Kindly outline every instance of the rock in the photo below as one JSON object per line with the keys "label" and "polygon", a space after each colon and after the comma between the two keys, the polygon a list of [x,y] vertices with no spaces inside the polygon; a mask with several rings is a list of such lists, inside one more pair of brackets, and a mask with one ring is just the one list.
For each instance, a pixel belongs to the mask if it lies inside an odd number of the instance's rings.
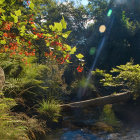
{"label": "rock", "polygon": [[[121,136],[120,135],[119,140],[140,140],[140,130],[138,129],[131,129],[131,131],[126,134],[127,135]],[[114,139],[113,138],[113,140],[114,140]]]}
{"label": "rock", "polygon": [[98,138],[94,135],[89,133],[86,133],[80,130],[75,130],[77,131],[69,131],[65,133],[61,136],[60,140],[102,140]]}
{"label": "rock", "polygon": [[90,124],[91,126],[94,121],[91,121],[91,122],[87,120],[78,120],[80,121],[76,120],[72,122],[73,124],[74,125],[78,127],[82,127],[81,128],[90,126]]}
{"label": "rock", "polygon": [[92,132],[97,131],[102,131],[109,132],[113,132],[113,130],[112,126],[105,124],[107,123],[101,122],[97,122],[91,127],[91,131],[94,131]]}
{"label": "rock", "polygon": [[84,120],[85,125],[89,126],[93,125],[96,121],[95,119],[87,119],[89,120]]}
{"label": "rock", "polygon": [[62,124],[63,128],[75,129],[79,129],[79,127],[75,125],[70,121],[72,120],[66,120],[62,122]]}
{"label": "rock", "polygon": [[118,140],[118,138],[120,134],[116,133],[112,133],[112,134],[107,135],[106,140]]}

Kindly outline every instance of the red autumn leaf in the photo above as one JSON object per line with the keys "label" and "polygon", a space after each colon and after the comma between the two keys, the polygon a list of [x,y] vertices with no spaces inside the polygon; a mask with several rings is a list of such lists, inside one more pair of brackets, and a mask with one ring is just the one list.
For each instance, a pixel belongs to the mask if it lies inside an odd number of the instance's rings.
{"label": "red autumn leaf", "polygon": [[58,37],[58,35],[56,35],[55,38],[56,40]]}
{"label": "red autumn leaf", "polygon": [[34,52],[31,53],[33,57],[34,55],[35,57],[35,53]]}
{"label": "red autumn leaf", "polygon": [[28,20],[32,21],[34,19],[31,18]]}
{"label": "red autumn leaf", "polygon": [[8,34],[7,33],[3,33],[4,38],[5,37],[8,37]]}
{"label": "red autumn leaf", "polygon": [[48,55],[48,53],[46,51],[45,54],[46,58]]}
{"label": "red autumn leaf", "polygon": [[20,59],[24,62],[26,60],[24,59]]}
{"label": "red autumn leaf", "polygon": [[31,45],[32,45],[31,41],[28,41],[28,44]]}
{"label": "red autumn leaf", "polygon": [[79,72],[82,72],[83,71],[83,67],[80,66],[80,64],[77,68],[78,73]]}
{"label": "red autumn leaf", "polygon": [[34,22],[29,22],[32,24],[34,24]]}
{"label": "red autumn leaf", "polygon": [[63,60],[59,63],[62,64],[66,61]]}
{"label": "red autumn leaf", "polygon": [[28,56],[30,54],[26,51],[25,50],[25,55]]}
{"label": "red autumn leaf", "polygon": [[19,51],[19,55],[22,55],[24,53],[20,52]]}
{"label": "red autumn leaf", "polygon": [[52,56],[53,52],[52,51],[48,54],[51,56]]}

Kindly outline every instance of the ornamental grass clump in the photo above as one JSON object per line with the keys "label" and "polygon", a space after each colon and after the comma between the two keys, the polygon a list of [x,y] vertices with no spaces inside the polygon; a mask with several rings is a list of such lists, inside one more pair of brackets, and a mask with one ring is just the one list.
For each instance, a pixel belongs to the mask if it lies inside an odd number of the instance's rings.
{"label": "ornamental grass clump", "polygon": [[58,118],[62,115],[60,115],[61,109],[60,105],[59,107],[60,102],[54,99],[50,99],[46,101],[44,99],[40,104],[40,108],[39,106],[38,111],[42,117],[46,119],[54,122],[58,122]]}

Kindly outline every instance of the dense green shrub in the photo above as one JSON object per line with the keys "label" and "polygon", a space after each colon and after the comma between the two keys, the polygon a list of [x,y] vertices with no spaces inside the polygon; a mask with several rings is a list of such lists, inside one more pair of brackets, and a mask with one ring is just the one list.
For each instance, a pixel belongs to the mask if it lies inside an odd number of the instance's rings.
{"label": "dense green shrub", "polygon": [[38,100],[40,100],[44,98],[49,98],[50,96],[54,96],[60,98],[67,92],[66,88],[67,86],[64,82],[62,78],[65,68],[65,64],[64,66],[59,66],[61,65],[57,64],[55,60],[47,61],[45,65],[33,63],[29,66],[26,66],[19,61],[13,61],[10,59],[4,59],[6,60],[2,61],[0,65],[4,70],[6,77],[6,83],[4,88],[3,91],[5,94],[5,95],[9,97],[20,98],[24,99],[28,105],[32,104],[32,105],[38,102]]}
{"label": "dense green shrub", "polygon": [[96,71],[93,71],[92,74],[95,75],[99,75],[104,78],[102,78],[101,77],[100,82],[103,83],[104,86],[112,87],[116,87],[120,89],[120,91],[128,91],[133,93],[131,94],[133,94],[135,98],[139,96],[140,94],[140,66],[139,64],[135,65],[131,62],[126,63],[128,64],[117,66],[116,68],[112,68],[112,70],[110,70],[110,73],[106,73],[106,72],[102,70],[96,69]]}

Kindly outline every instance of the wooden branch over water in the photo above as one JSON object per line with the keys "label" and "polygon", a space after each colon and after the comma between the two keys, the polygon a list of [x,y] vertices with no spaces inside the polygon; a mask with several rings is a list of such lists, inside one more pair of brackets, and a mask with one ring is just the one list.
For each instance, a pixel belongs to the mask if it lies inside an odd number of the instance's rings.
{"label": "wooden branch over water", "polygon": [[62,108],[63,109],[78,107],[84,107],[92,105],[93,106],[98,106],[108,104],[112,104],[120,102],[123,102],[129,100],[131,97],[132,99],[132,94],[129,92],[123,92],[125,93],[120,93],[112,95],[104,96],[105,97],[100,97],[88,100],[76,102],[71,103],[67,104],[60,105]]}

